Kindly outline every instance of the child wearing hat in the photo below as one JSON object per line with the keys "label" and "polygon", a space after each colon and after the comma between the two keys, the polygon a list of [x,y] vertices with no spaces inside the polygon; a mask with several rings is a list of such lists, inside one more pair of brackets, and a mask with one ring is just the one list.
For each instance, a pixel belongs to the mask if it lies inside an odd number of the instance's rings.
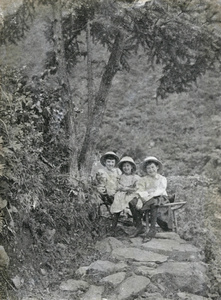
{"label": "child wearing hat", "polygon": [[112,230],[115,231],[120,214],[120,213],[129,208],[129,202],[136,196],[134,193],[136,190],[136,186],[137,182],[140,177],[139,176],[135,174],[136,169],[136,165],[134,161],[131,157],[127,156],[124,156],[120,161],[118,165],[118,167],[122,172],[122,174],[119,179],[117,191],[114,197],[114,200],[112,205],[111,206],[110,211],[113,215]]}
{"label": "child wearing hat", "polygon": [[117,163],[119,162],[119,158],[114,152],[110,151],[105,153],[105,154],[101,156],[100,160],[101,164],[105,167],[103,169],[99,169],[96,174],[96,181],[97,189],[100,195],[103,202],[107,205],[109,205],[113,203],[114,196],[117,190],[118,182],[121,173],[120,169],[116,168]]}
{"label": "child wearing hat", "polygon": [[[142,166],[143,172],[147,174],[140,179],[137,185],[137,193],[136,191],[137,198],[132,200],[130,203],[131,210],[133,215],[133,217],[137,218],[137,229],[133,236],[136,236],[142,232],[143,230],[141,218],[143,211],[146,215],[147,230],[144,242],[148,241],[156,235],[156,226],[159,209],[157,208],[162,204],[169,203],[166,190],[167,186],[167,178],[159,174],[162,170],[162,164],[156,157],[150,156],[143,161]],[[167,221],[168,228],[172,228],[172,214],[167,211],[166,213],[164,208],[164,220]],[[149,226],[149,213],[150,215],[150,229]]]}

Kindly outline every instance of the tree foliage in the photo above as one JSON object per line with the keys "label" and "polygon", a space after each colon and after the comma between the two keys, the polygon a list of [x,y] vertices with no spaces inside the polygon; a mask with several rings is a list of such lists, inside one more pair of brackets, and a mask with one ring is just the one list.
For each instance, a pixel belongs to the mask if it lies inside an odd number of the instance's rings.
{"label": "tree foliage", "polygon": [[[220,17],[215,2],[193,0],[189,1],[147,1],[144,6],[113,1],[63,1],[35,0],[25,1],[14,15],[6,17],[0,38],[1,43],[16,42],[22,38],[31,25],[31,20],[35,17],[37,8],[43,5],[50,5],[54,14],[50,15],[47,29],[45,34],[53,46],[52,50],[47,53],[47,58],[45,62],[45,69],[38,79],[38,89],[36,93],[45,124],[52,125],[48,119],[48,111],[45,107],[53,108],[54,114],[53,118],[59,120],[61,130],[50,129],[54,132],[47,135],[47,126],[44,127],[44,138],[49,142],[54,142],[57,137],[63,143],[66,155],[70,156],[69,165],[76,161],[71,168],[75,173],[78,159],[78,168],[89,170],[91,165],[91,156],[96,146],[99,131],[105,111],[107,98],[114,76],[121,70],[130,70],[130,56],[143,50],[144,56],[144,62],[151,69],[156,64],[162,65],[162,74],[159,80],[156,96],[164,98],[171,93],[187,91],[192,84],[207,70],[216,66],[220,59],[220,51],[221,41],[218,29]],[[97,86],[92,87],[94,92],[90,99],[91,112],[83,130],[77,126],[79,111],[74,102],[70,82],[69,75],[73,75],[74,68],[80,59],[88,55],[86,47],[82,44],[82,39],[89,25],[91,38],[94,45],[107,49],[109,55],[103,69],[101,79]],[[61,131],[66,140],[60,139]],[[47,146],[44,153],[49,153]],[[86,93],[84,101],[88,102]],[[91,77],[91,85],[95,83]],[[87,114],[87,107],[83,109]],[[50,87],[52,81],[54,86]]]}

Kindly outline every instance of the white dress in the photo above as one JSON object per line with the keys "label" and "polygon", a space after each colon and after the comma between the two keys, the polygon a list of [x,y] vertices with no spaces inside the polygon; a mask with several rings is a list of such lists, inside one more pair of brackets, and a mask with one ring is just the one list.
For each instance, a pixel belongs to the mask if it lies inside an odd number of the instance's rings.
{"label": "white dress", "polygon": [[167,188],[167,178],[159,174],[155,174],[157,175],[154,177],[147,175],[143,177],[138,181],[137,186],[137,195],[138,193],[143,203],[145,203],[150,200],[154,197],[161,196],[167,196],[166,188]]}
{"label": "white dress", "polygon": [[132,192],[117,191],[114,197],[114,201],[110,208],[111,213],[118,213],[128,208],[129,207],[129,203],[135,196],[135,194],[134,193],[136,190],[136,184],[140,177],[137,175],[128,175],[122,174],[119,180],[118,188],[126,188],[130,187],[134,189],[134,191],[134,192]]}

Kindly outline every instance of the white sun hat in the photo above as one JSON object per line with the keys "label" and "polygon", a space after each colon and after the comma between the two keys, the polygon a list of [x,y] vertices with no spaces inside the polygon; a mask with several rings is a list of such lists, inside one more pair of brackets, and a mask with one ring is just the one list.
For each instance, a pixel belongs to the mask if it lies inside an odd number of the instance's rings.
{"label": "white sun hat", "polygon": [[108,151],[110,152],[106,152],[102,157],[101,155],[100,161],[103,166],[105,166],[105,163],[106,159],[110,157],[111,159],[115,159],[116,163],[116,165],[119,161],[119,157],[116,155],[117,154],[111,151]]}
{"label": "white sun hat", "polygon": [[163,167],[162,163],[155,157],[153,156],[149,156],[145,158],[142,164],[142,169],[145,173],[146,171],[146,165],[151,162],[153,162],[157,164],[159,168],[158,171],[161,172],[163,168]]}
{"label": "white sun hat", "polygon": [[131,158],[133,157],[128,156],[124,156],[120,161],[118,164],[118,168],[122,171],[122,169],[123,163],[128,162],[133,166],[133,170],[135,171],[136,169],[136,165],[133,159]]}

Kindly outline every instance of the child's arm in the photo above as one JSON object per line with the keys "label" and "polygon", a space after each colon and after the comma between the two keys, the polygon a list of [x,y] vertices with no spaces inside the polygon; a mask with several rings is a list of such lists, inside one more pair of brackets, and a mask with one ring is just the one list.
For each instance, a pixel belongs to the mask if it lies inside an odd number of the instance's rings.
{"label": "child's arm", "polygon": [[127,193],[131,193],[135,191],[136,190],[134,185],[128,186],[123,185],[120,183],[118,183],[118,186],[117,191],[126,192]]}

